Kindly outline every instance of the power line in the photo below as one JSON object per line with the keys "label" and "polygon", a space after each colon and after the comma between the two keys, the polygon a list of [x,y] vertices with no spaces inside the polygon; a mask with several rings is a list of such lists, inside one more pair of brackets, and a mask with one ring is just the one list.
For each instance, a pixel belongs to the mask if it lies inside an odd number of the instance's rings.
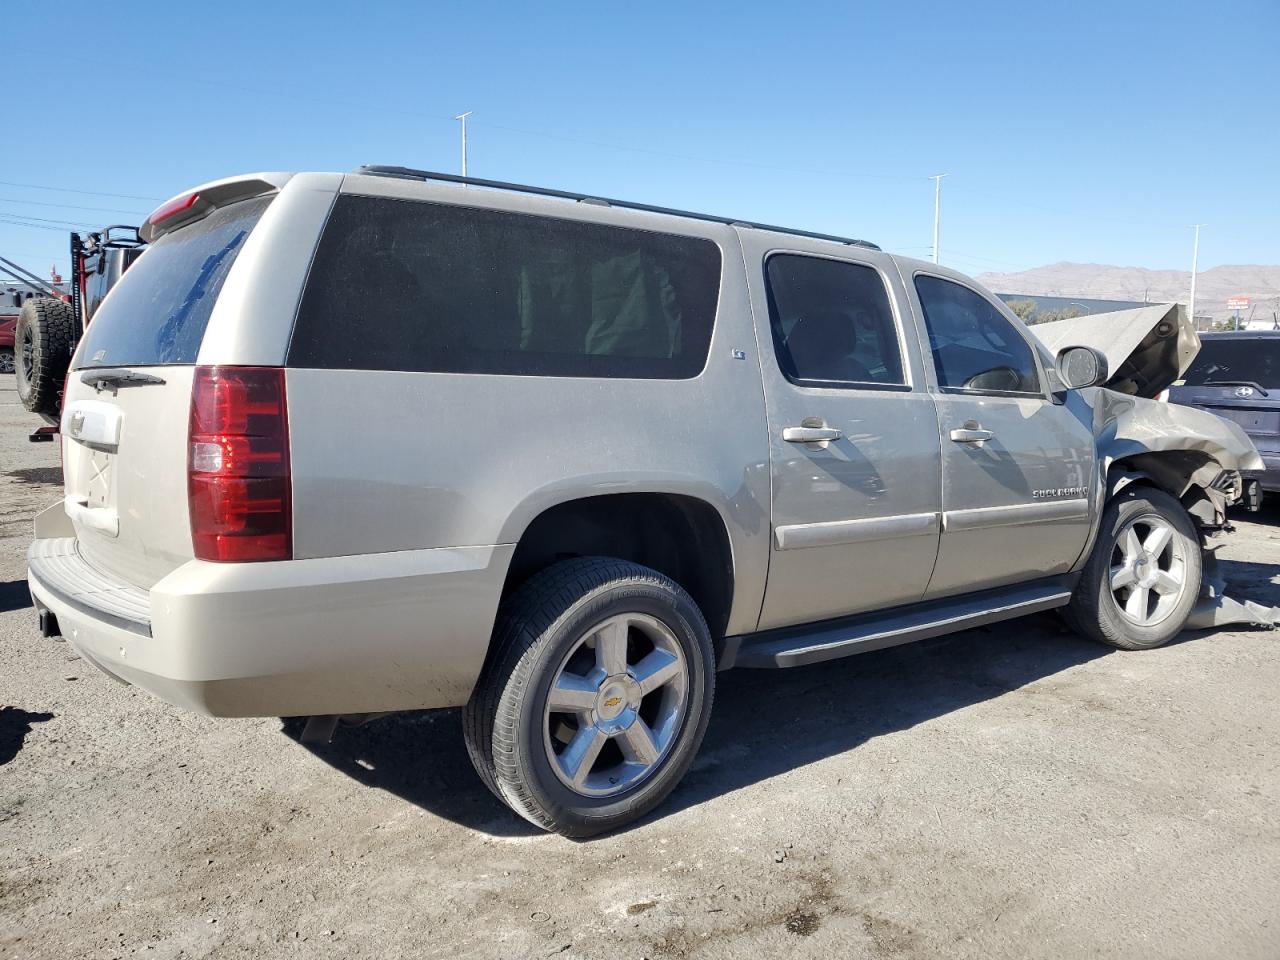
{"label": "power line", "polygon": [[1009,261],[1002,260],[959,252],[954,251],[949,253],[949,257],[955,259],[966,260],[995,266],[1010,267],[1016,270],[1026,269],[1023,265]]}
{"label": "power line", "polygon": [[115,208],[101,208],[97,207],[34,201],[5,197],[0,197],[0,202],[25,205],[32,205],[95,212],[121,213],[146,216],[146,211],[130,210]]}
{"label": "power line", "polygon": [[160,202],[162,198],[102,192],[37,184],[4,181],[0,181],[0,185],[69,193],[118,199],[131,199],[152,202]]}
{"label": "power line", "polygon": [[[24,260],[30,262],[42,261],[47,258],[58,261],[53,265],[58,265],[65,264],[68,259],[64,256],[59,258],[51,257],[47,252],[38,254],[34,253],[15,252],[6,249],[3,255],[20,262]],[[12,285],[12,281],[0,281],[7,286]]]}
{"label": "power line", "polygon": [[1179,224],[1163,223],[1150,220],[1116,216],[1105,214],[1100,215],[1079,210],[1069,211],[1022,200],[1008,194],[996,194],[970,188],[965,188],[962,196],[993,200],[1006,205],[1015,206],[1077,221],[1083,220],[1117,224],[1145,229],[1180,228]]}
{"label": "power line", "polygon": [[74,229],[91,229],[100,224],[32,217],[4,212],[0,212],[0,223],[19,226],[66,231]]}

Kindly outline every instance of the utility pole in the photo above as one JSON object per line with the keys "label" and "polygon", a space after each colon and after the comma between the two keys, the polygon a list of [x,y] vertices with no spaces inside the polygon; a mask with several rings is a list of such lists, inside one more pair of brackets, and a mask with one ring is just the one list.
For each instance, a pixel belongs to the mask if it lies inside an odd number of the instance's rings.
{"label": "utility pole", "polygon": [[463,177],[467,177],[467,118],[471,115],[473,111],[468,111],[453,118],[461,122],[461,172]]}
{"label": "utility pole", "polygon": [[935,181],[935,202],[933,232],[933,261],[935,264],[939,262],[939,236],[940,214],[940,180],[949,174],[942,174],[929,177]]}
{"label": "utility pole", "polygon": [[1198,260],[1198,250],[1200,230],[1204,224],[1194,224],[1195,236],[1193,250],[1193,258],[1191,274],[1189,314],[1194,329],[1195,325],[1195,301],[1196,283]]}

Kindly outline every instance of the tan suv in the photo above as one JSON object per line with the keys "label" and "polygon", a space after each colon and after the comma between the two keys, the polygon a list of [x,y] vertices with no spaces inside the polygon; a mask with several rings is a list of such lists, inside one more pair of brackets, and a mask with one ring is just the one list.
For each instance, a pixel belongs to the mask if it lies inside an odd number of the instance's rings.
{"label": "tan suv", "polygon": [[1086,633],[1122,647],[1157,647],[1179,631],[1200,589],[1201,538],[1221,528],[1241,470],[1260,466],[1250,441],[1232,424],[1144,399],[1161,386],[1132,370],[1109,374],[1099,352],[1077,346],[1052,357],[998,300],[965,276],[851,240],[544,190],[384,167],[349,174],[261,174],[209,183],[162,206],[141,231],[149,247],[110,293],[78,346],[66,384],[62,424],[66,498],[40,515],[29,557],[31,591],[46,635],[61,634],[101,670],[186,708],[220,716],[306,716],[322,732],[340,716],[465,704],[465,738],[479,774],[495,793],[535,824],[577,836],[613,828],[654,808],[688,768],[707,724],[717,669],[803,665],[1058,606]]}

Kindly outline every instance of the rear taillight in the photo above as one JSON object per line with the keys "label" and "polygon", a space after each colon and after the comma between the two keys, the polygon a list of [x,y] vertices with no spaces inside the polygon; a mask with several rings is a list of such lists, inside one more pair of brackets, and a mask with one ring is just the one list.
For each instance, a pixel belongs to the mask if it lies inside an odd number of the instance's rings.
{"label": "rear taillight", "polygon": [[291,559],[291,484],[285,378],[283,368],[213,366],[196,368],[192,394],[188,450],[188,492],[194,554],[199,559],[225,562],[282,560]]}

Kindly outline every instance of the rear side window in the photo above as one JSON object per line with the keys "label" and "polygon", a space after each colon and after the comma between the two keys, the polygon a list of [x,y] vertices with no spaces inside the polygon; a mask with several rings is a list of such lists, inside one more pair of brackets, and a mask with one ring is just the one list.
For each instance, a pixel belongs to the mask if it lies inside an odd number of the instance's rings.
{"label": "rear side window", "polygon": [[779,254],[769,257],[766,267],[771,325],[778,362],[785,376],[794,383],[817,385],[905,385],[897,330],[883,278],[870,266],[800,255]]}
{"label": "rear side window", "polygon": [[78,354],[77,369],[113,366],[194,365],[216,298],[240,250],[272,198],[266,197],[236,203],[216,210],[199,221],[166,234],[149,247],[124,274],[89,322]]}
{"label": "rear side window", "polygon": [[1198,353],[1183,378],[1186,385],[1194,386],[1218,384],[1233,385],[1248,382],[1269,389],[1280,385],[1280,338],[1249,337],[1245,335],[1235,335],[1230,339],[1203,339]]}
{"label": "rear side window", "polygon": [[339,197],[319,246],[297,320],[287,362],[297,367],[550,376],[682,379],[696,377],[705,366],[719,291],[720,251],[711,241],[589,223],[425,202],[354,196]]}
{"label": "rear side window", "polygon": [[916,277],[915,284],[924,315],[939,386],[950,392],[1040,393],[1039,377],[1031,348],[1015,327],[990,301],[962,285],[936,277],[921,275]]}

